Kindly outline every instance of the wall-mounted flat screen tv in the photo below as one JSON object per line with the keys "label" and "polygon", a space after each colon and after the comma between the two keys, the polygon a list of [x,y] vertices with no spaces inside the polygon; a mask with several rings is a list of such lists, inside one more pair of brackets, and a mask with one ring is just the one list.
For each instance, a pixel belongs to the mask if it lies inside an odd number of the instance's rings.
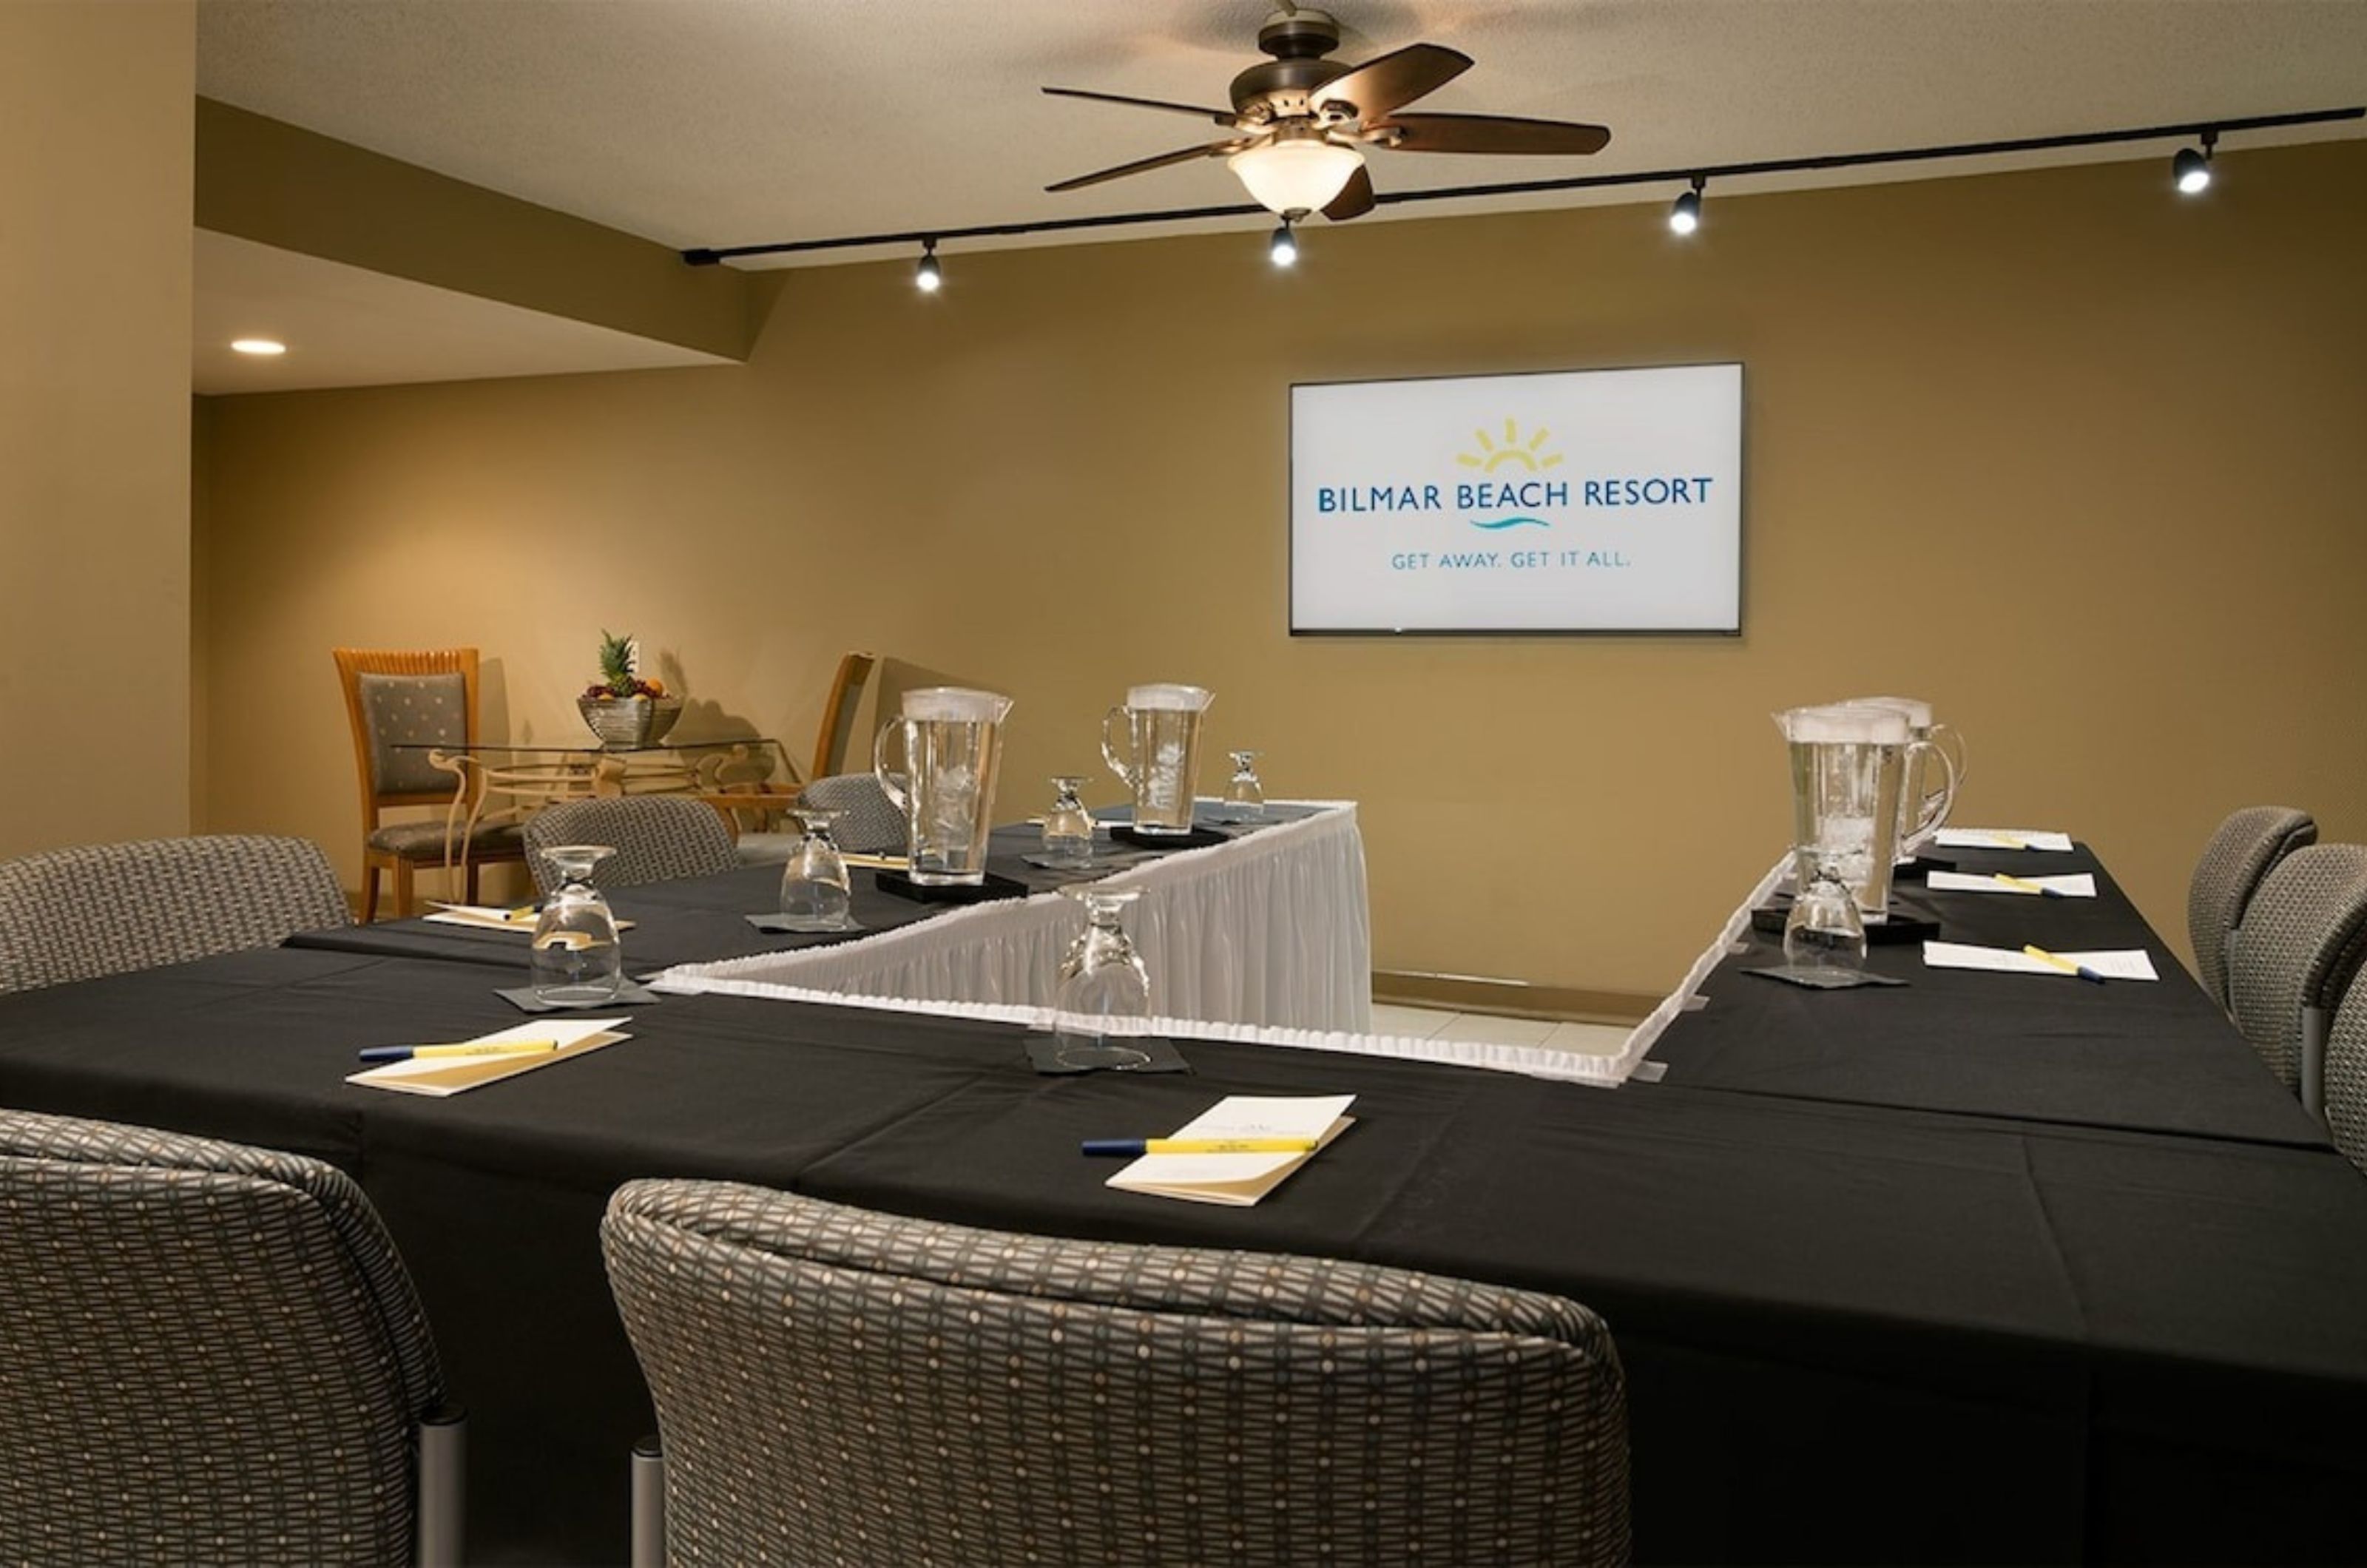
{"label": "wall-mounted flat screen tv", "polygon": [[1290,604],[1292,634],[1739,633],[1741,595],[1742,366],[1717,365],[1297,385],[1291,389]]}

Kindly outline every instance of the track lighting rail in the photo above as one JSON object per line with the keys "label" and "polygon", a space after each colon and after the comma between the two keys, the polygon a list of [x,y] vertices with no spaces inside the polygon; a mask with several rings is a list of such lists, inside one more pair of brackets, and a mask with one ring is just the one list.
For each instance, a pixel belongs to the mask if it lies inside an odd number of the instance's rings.
{"label": "track lighting rail", "polygon": [[[2225,133],[2329,123],[2367,118],[2367,105],[2343,107],[2045,136],[1654,170],[1376,193],[1377,206],[1499,197],[1992,156],[2062,149],[2195,138],[2214,141]],[[1177,223],[1240,217],[1271,218],[1266,209],[1255,204],[1236,204],[741,245],[686,249],[680,254],[688,265],[708,265],[744,257],[1092,230],[1153,223]]]}

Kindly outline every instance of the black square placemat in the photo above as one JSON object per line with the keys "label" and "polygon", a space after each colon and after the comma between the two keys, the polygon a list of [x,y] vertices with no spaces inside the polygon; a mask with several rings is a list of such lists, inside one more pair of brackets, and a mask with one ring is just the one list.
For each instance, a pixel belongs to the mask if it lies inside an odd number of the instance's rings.
{"label": "black square placemat", "polygon": [[1110,830],[1112,839],[1141,848],[1170,851],[1210,847],[1230,841],[1232,835],[1204,826],[1195,826],[1186,834],[1170,834],[1147,832],[1129,824],[1114,825]]}
{"label": "black square placemat", "polygon": [[1025,884],[988,872],[981,884],[973,885],[930,885],[915,883],[905,872],[883,869],[874,872],[875,886],[881,892],[916,902],[965,904],[1028,897],[1031,891]]}

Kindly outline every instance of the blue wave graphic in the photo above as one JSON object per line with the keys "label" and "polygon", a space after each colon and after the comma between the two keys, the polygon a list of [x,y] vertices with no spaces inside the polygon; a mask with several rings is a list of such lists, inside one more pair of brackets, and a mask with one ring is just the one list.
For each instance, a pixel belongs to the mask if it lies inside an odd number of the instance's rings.
{"label": "blue wave graphic", "polygon": [[1485,530],[1496,531],[1524,525],[1550,527],[1550,524],[1539,517],[1525,515],[1518,515],[1492,521],[1470,520],[1473,526]]}

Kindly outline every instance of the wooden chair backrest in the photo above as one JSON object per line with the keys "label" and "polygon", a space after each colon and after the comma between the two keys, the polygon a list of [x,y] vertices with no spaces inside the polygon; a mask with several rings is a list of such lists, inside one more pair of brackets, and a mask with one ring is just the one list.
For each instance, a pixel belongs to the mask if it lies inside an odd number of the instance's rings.
{"label": "wooden chair backrest", "polygon": [[382,794],[374,790],[368,726],[360,694],[359,677],[364,674],[416,675],[459,673],[464,678],[465,742],[474,744],[479,732],[479,650],[472,647],[424,650],[332,649],[345,699],[354,748],[365,835],[378,829],[379,809],[388,806],[447,805],[452,799],[451,791]]}
{"label": "wooden chair backrest", "polygon": [[875,654],[852,650],[842,658],[827,701],[816,743],[810,779],[826,777],[844,771],[844,761],[862,693],[878,661]]}

